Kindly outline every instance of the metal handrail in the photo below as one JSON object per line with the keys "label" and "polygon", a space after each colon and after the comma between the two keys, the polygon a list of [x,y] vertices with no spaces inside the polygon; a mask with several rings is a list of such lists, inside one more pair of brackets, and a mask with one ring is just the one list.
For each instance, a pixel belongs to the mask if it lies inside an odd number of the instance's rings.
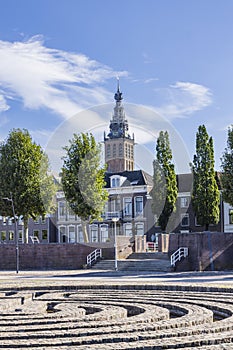
{"label": "metal handrail", "polygon": [[87,256],[87,264],[88,266],[92,266],[92,265],[96,260],[97,262],[97,259],[102,257],[102,249],[96,249]]}
{"label": "metal handrail", "polygon": [[177,249],[171,256],[171,266],[175,266],[177,261],[180,261],[183,256],[184,258],[188,256],[188,248],[186,247],[181,247]]}

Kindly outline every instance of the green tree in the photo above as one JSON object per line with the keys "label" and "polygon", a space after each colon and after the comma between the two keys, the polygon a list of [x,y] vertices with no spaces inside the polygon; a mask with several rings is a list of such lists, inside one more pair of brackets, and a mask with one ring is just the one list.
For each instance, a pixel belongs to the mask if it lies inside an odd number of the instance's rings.
{"label": "green tree", "polygon": [[48,158],[40,146],[33,142],[29,133],[27,130],[13,129],[9,134],[5,142],[0,143],[0,211],[2,215],[12,217],[12,209],[11,204],[3,199],[5,197],[12,198],[14,205],[16,217],[22,217],[24,222],[24,241],[28,243],[28,220],[31,216],[34,219],[39,216],[43,216],[52,209],[52,202],[55,192],[55,187],[53,178],[49,173],[49,167]]}
{"label": "green tree", "polygon": [[154,172],[153,176],[154,184],[152,191],[152,210],[158,219],[158,222],[164,232],[167,227],[171,214],[176,211],[176,203],[178,191],[175,171],[174,168],[174,164],[172,164],[172,152],[170,147],[169,136],[168,132],[166,130],[165,132],[161,131],[157,140],[156,151],[156,158],[153,163]]}
{"label": "green tree", "polygon": [[105,167],[101,167],[101,149],[100,144],[97,144],[92,134],[84,133],[78,134],[80,135],[74,134],[69,146],[65,147],[66,153],[62,169],[62,185],[66,199],[74,213],[81,218],[83,233],[85,242],[88,242],[87,227],[86,229],[87,222],[94,220],[101,220],[101,215],[108,197],[108,192],[104,189],[105,181],[104,182]]}
{"label": "green tree", "polygon": [[164,176],[163,171],[157,159],[156,158],[153,162],[153,187],[151,192],[152,200],[152,211],[155,216],[155,222],[158,223],[158,220],[161,213],[163,209],[165,203],[166,193],[166,184]]}
{"label": "green tree", "polygon": [[223,156],[221,159],[221,166],[222,170],[221,179],[221,183],[223,190],[223,200],[233,206],[233,125],[231,125],[228,129],[228,133],[227,146],[224,153],[223,152]]}
{"label": "green tree", "polygon": [[210,224],[214,224],[218,223],[219,219],[219,213],[220,195],[217,184],[214,167],[214,152],[213,141],[212,137],[209,137],[205,126],[201,125],[198,129],[196,136],[196,154],[194,155],[192,168],[193,174],[193,186],[192,201],[197,220],[200,225],[205,226],[205,230],[208,230]]}

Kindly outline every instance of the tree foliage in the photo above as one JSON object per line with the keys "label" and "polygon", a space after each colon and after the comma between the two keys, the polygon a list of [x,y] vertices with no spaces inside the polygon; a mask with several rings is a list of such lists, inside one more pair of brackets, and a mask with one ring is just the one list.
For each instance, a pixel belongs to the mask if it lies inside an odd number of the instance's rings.
{"label": "tree foliage", "polygon": [[33,142],[29,133],[27,130],[13,129],[10,133],[6,141],[1,143],[0,148],[0,209],[1,215],[12,217],[12,209],[11,204],[3,199],[5,197],[12,197],[15,210],[16,217],[23,217],[25,230],[25,242],[28,242],[27,231],[27,222],[30,217],[35,218],[39,216],[43,216],[51,210],[52,200],[55,193],[55,187],[52,176],[48,175],[49,167],[48,158],[40,146]]}
{"label": "tree foliage", "polygon": [[220,194],[218,189],[214,167],[214,152],[213,141],[212,137],[209,137],[205,126],[201,125],[198,129],[196,136],[196,153],[194,156],[192,168],[193,174],[193,188],[192,201],[197,220],[200,225],[205,226],[205,229],[208,230],[210,224],[214,224],[218,223],[219,219],[219,214]]}
{"label": "tree foliage", "polygon": [[88,243],[88,237],[86,227],[86,222],[96,219],[101,219],[101,215],[108,197],[108,193],[104,188],[105,183],[104,181],[105,167],[101,167],[101,161],[100,159],[101,149],[99,144],[97,144],[92,134],[82,133],[78,135],[74,134],[69,146],[65,147],[66,153],[62,169],[62,184],[65,196],[73,212],[81,218],[83,228],[84,240]]}
{"label": "tree foliage", "polygon": [[157,216],[159,225],[160,225],[163,231],[165,231],[167,227],[168,222],[171,215],[176,209],[176,203],[178,191],[175,172],[174,168],[174,164],[172,164],[172,152],[170,147],[169,136],[168,132],[166,130],[165,132],[161,131],[157,140],[156,151],[156,158],[153,163],[154,171],[153,178],[154,184],[152,192],[152,209],[153,213]]}
{"label": "tree foliage", "polygon": [[151,193],[152,199],[152,211],[155,216],[155,221],[158,222],[159,217],[161,213],[165,203],[166,193],[166,184],[162,168],[157,159],[156,158],[153,162],[153,187]]}
{"label": "tree foliage", "polygon": [[225,151],[221,160],[221,166],[222,170],[221,179],[221,183],[223,190],[223,200],[233,206],[233,125],[231,125],[228,129],[228,133],[227,146],[225,149]]}

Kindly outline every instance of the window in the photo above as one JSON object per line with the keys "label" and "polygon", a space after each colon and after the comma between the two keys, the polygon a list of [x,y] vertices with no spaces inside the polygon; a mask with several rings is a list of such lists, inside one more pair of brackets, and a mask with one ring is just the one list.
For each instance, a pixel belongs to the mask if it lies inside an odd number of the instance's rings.
{"label": "window", "polygon": [[130,223],[126,223],[124,226],[125,237],[126,236],[132,236],[132,224]]}
{"label": "window", "polygon": [[119,176],[117,177],[112,177],[111,180],[111,187],[120,187],[120,177]]}
{"label": "window", "polygon": [[61,220],[65,220],[66,216],[66,205],[64,201],[60,201],[58,204],[58,218]]}
{"label": "window", "polygon": [[6,241],[6,231],[1,231],[1,241],[4,241],[2,242]]}
{"label": "window", "polygon": [[108,241],[109,237],[108,232],[108,226],[107,224],[104,224],[100,225],[100,230],[101,242],[105,242]]}
{"label": "window", "polygon": [[123,146],[120,142],[119,147],[119,157],[122,157],[123,155]]}
{"label": "window", "polygon": [[46,229],[42,229],[42,240],[46,240],[47,242],[48,238],[48,230]]}
{"label": "window", "polygon": [[20,230],[18,232],[18,241],[22,243],[23,243],[23,232],[24,231]]}
{"label": "window", "polygon": [[125,157],[127,157],[128,150],[127,152],[128,145],[126,144],[125,144]]}
{"label": "window", "polygon": [[14,239],[14,231],[9,231],[9,241],[13,241]]}
{"label": "window", "polygon": [[180,200],[180,204],[181,208],[187,208],[189,206],[189,202],[188,197],[181,197]]}
{"label": "window", "polygon": [[143,215],[143,198],[142,196],[138,196],[136,197],[135,198],[135,216],[139,216]]}
{"label": "window", "polygon": [[91,242],[98,242],[98,226],[96,225],[90,225],[90,230]]}
{"label": "window", "polygon": [[127,154],[127,158],[131,159],[130,158],[131,152],[131,146],[132,145],[128,144]]}
{"label": "window", "polygon": [[59,232],[59,243],[66,243],[67,241],[66,231],[66,227],[64,226],[59,226],[58,230]]}
{"label": "window", "polygon": [[76,241],[75,236],[75,227],[76,226],[72,225],[68,227],[69,243],[74,243]]}
{"label": "window", "polygon": [[83,234],[82,227],[80,224],[78,227],[78,242],[83,243],[84,242],[84,238]]}
{"label": "window", "polygon": [[107,154],[108,159],[111,155],[111,147],[108,143],[106,152]]}
{"label": "window", "polygon": [[68,219],[71,220],[75,220],[75,214],[71,208],[69,206],[68,209]]}
{"label": "window", "polygon": [[229,209],[229,224],[233,224],[233,209]]}
{"label": "window", "polygon": [[33,232],[33,236],[38,238],[39,240],[39,230],[34,230]]}
{"label": "window", "polygon": [[124,198],[123,199],[123,203],[124,207],[123,208],[124,216],[132,216],[132,198],[128,197]]}
{"label": "window", "polygon": [[115,159],[116,155],[116,144],[113,144],[113,156]]}
{"label": "window", "polygon": [[181,214],[181,225],[182,227],[189,226],[189,214]]}
{"label": "window", "polygon": [[46,224],[46,217],[41,217],[41,224]]}
{"label": "window", "polygon": [[131,145],[131,159],[133,159],[134,158],[133,145]]}
{"label": "window", "polygon": [[18,225],[22,226],[24,224],[23,219],[23,218],[21,215],[18,219]]}
{"label": "window", "polygon": [[144,223],[137,223],[136,226],[136,235],[140,235],[143,236],[144,234]]}
{"label": "window", "polygon": [[108,208],[108,202],[106,202],[104,208],[104,209],[101,215],[102,218],[105,219],[107,218]]}
{"label": "window", "polygon": [[13,222],[11,221],[13,221],[12,218],[8,218],[8,225],[12,225]]}
{"label": "window", "polygon": [[39,224],[39,217],[38,217],[34,219],[34,223],[36,224]]}

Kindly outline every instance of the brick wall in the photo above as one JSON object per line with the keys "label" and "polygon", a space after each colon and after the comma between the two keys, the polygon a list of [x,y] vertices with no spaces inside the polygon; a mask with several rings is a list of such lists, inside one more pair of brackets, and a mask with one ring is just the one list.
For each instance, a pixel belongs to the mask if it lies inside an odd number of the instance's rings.
{"label": "brick wall", "polygon": [[233,270],[233,233],[211,232],[204,232],[200,233],[182,233],[170,234],[169,241],[169,256],[180,247],[189,247],[189,253],[188,257],[177,263],[176,271],[192,271],[217,270]]}
{"label": "brick wall", "polygon": [[[48,244],[19,244],[19,270],[42,269],[80,269],[86,262],[86,256],[91,252],[97,248],[95,247],[82,244],[63,244],[52,243]],[[0,247],[0,270],[14,270],[16,267],[16,250],[14,244],[2,244]],[[109,246],[103,247],[103,256],[107,258],[113,258],[113,248]]]}
{"label": "brick wall", "polygon": [[[19,270],[42,269],[79,269],[86,264],[86,256],[97,248],[102,248],[102,256],[106,259],[114,259],[114,243],[112,239],[110,242],[102,243],[78,244],[80,243],[68,244],[51,243],[47,244],[19,244]],[[0,244],[0,270],[15,270],[16,266],[16,248],[14,244]],[[134,241],[133,237],[117,236],[118,259],[127,258],[133,251],[134,245]]]}

